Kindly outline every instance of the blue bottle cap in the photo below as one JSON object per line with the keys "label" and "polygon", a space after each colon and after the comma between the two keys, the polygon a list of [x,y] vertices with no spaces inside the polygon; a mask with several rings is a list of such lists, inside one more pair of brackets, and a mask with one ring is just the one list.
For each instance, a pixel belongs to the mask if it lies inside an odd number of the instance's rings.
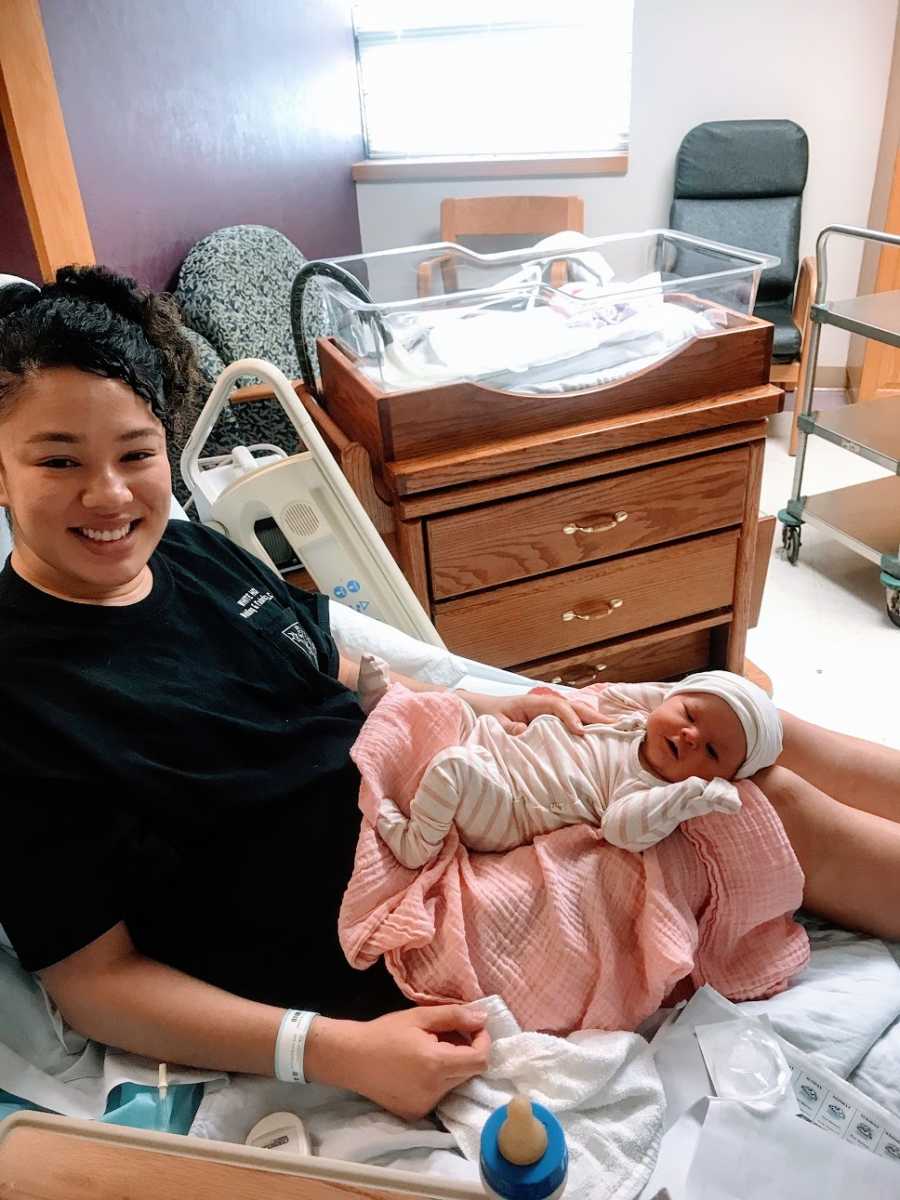
{"label": "blue bottle cap", "polygon": [[567,1174],[568,1158],[566,1143],[562,1128],[553,1114],[541,1105],[532,1103],[533,1115],[544,1125],[547,1135],[547,1147],[541,1158],[532,1164],[521,1166],[509,1162],[499,1151],[498,1134],[507,1117],[507,1109],[505,1105],[495,1110],[483,1127],[480,1146],[480,1168],[485,1183],[496,1194],[509,1200],[547,1200],[564,1182]]}

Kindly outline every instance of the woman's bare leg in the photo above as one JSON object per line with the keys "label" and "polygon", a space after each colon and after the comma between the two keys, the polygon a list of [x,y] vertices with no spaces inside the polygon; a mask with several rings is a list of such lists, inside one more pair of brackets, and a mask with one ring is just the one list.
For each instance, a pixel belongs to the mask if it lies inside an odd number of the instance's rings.
{"label": "woman's bare leg", "polygon": [[804,907],[847,928],[859,929],[882,938],[900,939],[900,825],[875,814],[840,803],[791,771],[778,765],[758,773],[754,778],[779,815],[805,876]]}
{"label": "woman's bare leg", "polygon": [[783,712],[784,748],[777,765],[787,768],[843,804],[900,823],[900,751],[850,736],[830,731]]}

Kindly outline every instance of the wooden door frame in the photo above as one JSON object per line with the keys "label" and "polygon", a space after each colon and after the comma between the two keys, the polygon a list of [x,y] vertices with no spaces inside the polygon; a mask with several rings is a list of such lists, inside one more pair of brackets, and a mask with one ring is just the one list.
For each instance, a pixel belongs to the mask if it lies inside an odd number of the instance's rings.
{"label": "wooden door frame", "polygon": [[[867,223],[869,228],[900,234],[900,11],[898,13],[879,150]],[[900,393],[900,352],[886,345],[874,343],[855,335],[850,340],[847,364],[849,398],[854,402],[876,399]],[[900,251],[869,244],[864,250],[858,282],[858,295],[900,288]]]}
{"label": "wooden door frame", "polygon": [[96,261],[65,125],[38,0],[3,0],[3,35],[0,39],[0,109],[42,279],[52,281],[58,268],[71,263],[90,265]]}

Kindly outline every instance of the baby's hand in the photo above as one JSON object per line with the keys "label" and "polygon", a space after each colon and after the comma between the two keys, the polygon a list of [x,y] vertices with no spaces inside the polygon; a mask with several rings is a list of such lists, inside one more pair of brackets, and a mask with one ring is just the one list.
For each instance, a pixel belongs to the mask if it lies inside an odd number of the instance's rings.
{"label": "baby's hand", "polygon": [[646,724],[646,718],[644,715],[635,713],[629,713],[616,717],[610,717],[598,715],[595,722],[614,726],[618,730],[626,732],[632,732],[645,728]]}
{"label": "baby's hand", "polygon": [[724,779],[718,778],[704,783],[703,796],[710,812],[734,813],[741,808],[741,801],[737,790],[732,783]]}
{"label": "baby's hand", "polygon": [[706,789],[710,782],[698,776],[690,776],[682,782],[680,786],[683,790],[684,797],[688,800],[694,800],[698,799],[704,795]]}
{"label": "baby's hand", "polygon": [[357,689],[360,706],[366,715],[370,714],[390,687],[390,673],[387,663],[376,655],[365,653],[360,658],[358,674]]}

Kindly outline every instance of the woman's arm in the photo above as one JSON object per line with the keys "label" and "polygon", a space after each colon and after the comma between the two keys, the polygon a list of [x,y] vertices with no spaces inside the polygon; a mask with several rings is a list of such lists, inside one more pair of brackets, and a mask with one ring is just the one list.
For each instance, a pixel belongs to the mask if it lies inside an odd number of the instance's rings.
{"label": "woman's arm", "polygon": [[[69,1024],[86,1037],[157,1060],[229,1072],[273,1075],[276,1037],[285,1010],[238,997],[144,956],[136,950],[125,925],[121,923],[91,944],[39,973],[45,986]],[[428,1113],[447,1091],[486,1068],[489,1041],[482,1015],[454,1005],[396,1013],[368,1022],[344,1021],[316,1016],[307,1037],[304,1072],[309,1080],[356,1090],[399,1115],[414,1118]],[[439,1040],[446,1031],[472,1036],[472,1044],[459,1045]]]}
{"label": "woman's arm", "polygon": [[[582,699],[563,695],[550,688],[542,688],[537,691],[520,695],[496,696],[458,690],[456,694],[466,700],[477,716],[495,715],[510,733],[520,733],[536,716],[548,713],[559,717],[571,732],[578,734],[583,733],[583,725],[606,719],[600,717],[595,699]],[[414,692],[440,692],[450,690],[444,685],[420,681],[390,670],[391,683],[399,683]],[[357,691],[359,664],[341,655],[338,678],[348,688]]]}
{"label": "woman's arm", "polygon": [[81,950],[40,972],[43,983],[68,1023],[85,1036],[106,1044],[162,1061],[219,1070],[264,1074],[273,1073],[275,1041],[284,1010],[237,997],[138,953],[123,922],[110,931]]}

